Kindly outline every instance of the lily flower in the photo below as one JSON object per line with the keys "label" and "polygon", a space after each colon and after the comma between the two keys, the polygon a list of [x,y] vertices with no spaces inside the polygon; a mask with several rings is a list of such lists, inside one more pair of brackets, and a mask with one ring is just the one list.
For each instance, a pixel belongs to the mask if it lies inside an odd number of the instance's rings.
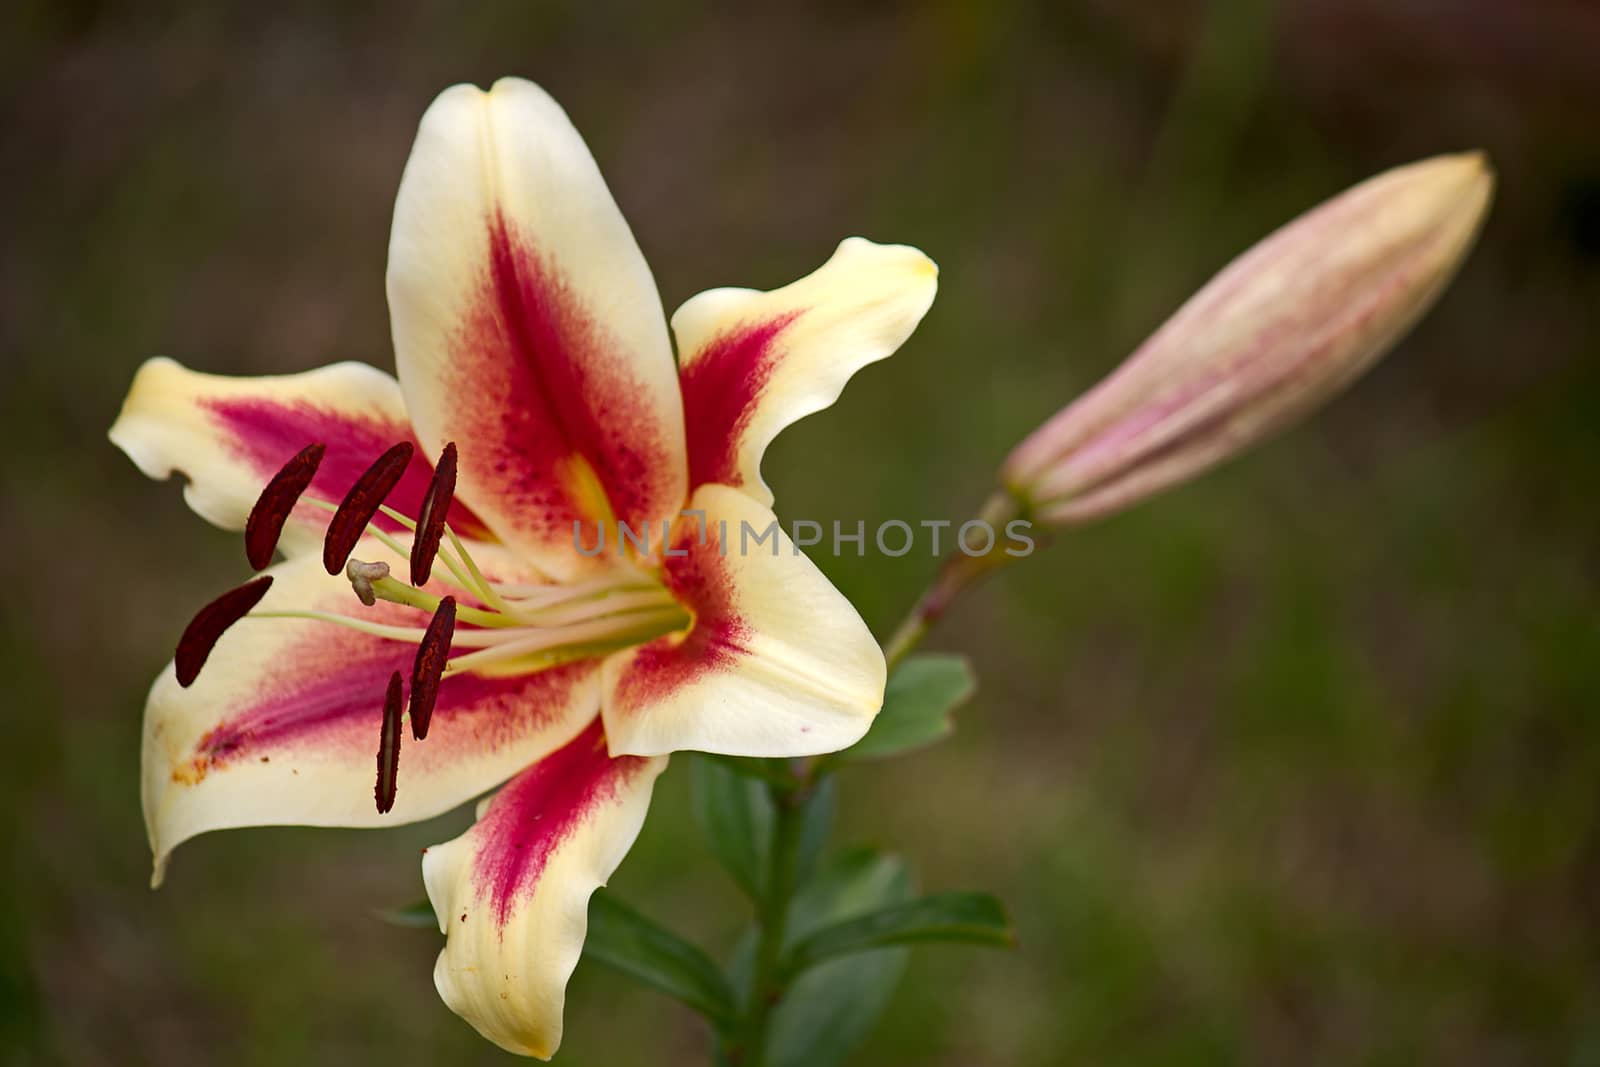
{"label": "lily flower", "polygon": [[[775,523],[759,464],[767,444],[787,425],[832,403],[856,369],[893,353],[932,304],[938,271],[919,250],[850,238],[813,274],[773,292],[718,288],[691,298],[672,318],[677,364],[653,278],[587,147],[558,104],[532,83],[506,78],[489,90],[449,88],[427,109],[399,188],[386,273],[398,378],[354,362],[282,377],[226,378],[192,372],[165,358],[142,366],[109,437],[150,477],[187,476],[186,500],[211,523],[246,531],[247,557],[260,568],[277,545],[286,558],[200,613],[151,691],[144,720],[142,802],[159,884],[173,848],[203,831],[259,825],[382,826],[427,819],[501,785],[465,834],[425,852],[422,875],[446,941],[434,972],[442,999],[490,1040],[513,1052],[548,1058],[560,1044],[565,984],[581,952],[589,894],[612,874],[640,830],[654,781],[677,749],[760,757],[801,757],[842,749],[862,737],[883,700],[885,659],[857,612],[779,531],[777,549],[743,552],[737,531]],[[611,523],[652,535],[589,555],[577,539]]]}

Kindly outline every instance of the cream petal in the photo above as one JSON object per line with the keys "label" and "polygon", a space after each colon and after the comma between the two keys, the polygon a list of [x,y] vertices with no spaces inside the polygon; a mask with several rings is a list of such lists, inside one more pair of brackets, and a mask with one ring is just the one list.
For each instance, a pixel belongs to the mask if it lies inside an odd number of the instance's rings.
{"label": "cream petal", "polygon": [[672,325],[679,347],[691,489],[713,482],[737,487],[765,505],[774,498],[759,474],[764,449],[787,426],[834,403],[851,376],[862,367],[891,355],[910,335],[932,303],[937,285],[937,266],[921,252],[908,246],[875,244],[859,237],[843,241],[830,259],[809,276],[777,290],[714,289],[691,298],[673,316]]}
{"label": "cream petal", "polygon": [[583,141],[559,106],[538,87],[524,80],[502,79],[487,93],[467,84],[444,91],[426,112],[400,186],[389,253],[388,290],[399,377],[418,436],[433,450],[454,439],[460,451],[459,489],[499,536],[557,575],[571,575],[590,566],[574,549],[574,521],[616,518],[635,525],[670,515],[686,496],[682,409],[668,335],[652,275]]}
{"label": "cream petal", "polygon": [[667,764],[666,758],[609,757],[600,721],[597,717],[576,739],[519,773],[484,806],[475,825],[462,836],[427,850],[423,860],[424,882],[446,940],[435,967],[435,984],[445,1003],[491,1041],[511,1052],[549,1059],[561,1042],[565,987],[581,953],[586,930],[588,897],[613,873],[642,828],[654,781]]}
{"label": "cream petal", "polygon": [[705,515],[703,528],[696,519],[679,520],[663,565],[664,582],[695,617],[692,629],[613,654],[604,665],[603,713],[613,754],[655,755],[678,750],[696,750],[742,756],[777,757],[815,755],[848,747],[863,736],[881,705],[887,673],[883,653],[852,605],[784,534],[772,512],[736,489],[710,484],[697,491],[689,507]]}

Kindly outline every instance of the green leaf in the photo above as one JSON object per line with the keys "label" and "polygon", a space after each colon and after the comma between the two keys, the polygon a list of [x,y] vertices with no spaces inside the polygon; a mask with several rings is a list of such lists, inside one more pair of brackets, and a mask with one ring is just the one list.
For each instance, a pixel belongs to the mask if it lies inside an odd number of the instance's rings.
{"label": "green leaf", "polygon": [[788,917],[786,947],[838,922],[873,912],[889,904],[911,900],[914,890],[910,873],[900,856],[882,853],[869,845],[843,849],[818,871],[812,881],[794,896]]}
{"label": "green leaf", "polygon": [[430,901],[425,897],[406,906],[384,909],[375,909],[372,914],[381,921],[401,927],[439,929],[439,923]]}
{"label": "green leaf", "polygon": [[608,893],[598,892],[590,900],[588,934],[583,947],[584,956],[607,965],[647,986],[675,998],[720,1025],[730,1022],[736,1014],[732,989],[715,962],[699,948],[637,912]]}
{"label": "green leaf", "polygon": [[[906,965],[907,950],[893,946],[827,961],[803,974],[791,986],[770,1020],[765,1064],[771,1067],[834,1067],[844,1061],[870,1031],[887,1005]],[[865,848],[843,853],[821,869],[810,884],[794,900],[789,919],[792,944],[834,924],[907,900],[913,892],[910,876],[901,860]]]}
{"label": "green leaf", "polygon": [[797,884],[802,886],[812,877],[831,832],[836,804],[836,785],[833,776],[825,776],[814,786],[809,795],[805,797],[797,851],[795,876]]}
{"label": "green leaf", "polygon": [[713,854],[734,880],[754,901],[762,898],[770,861],[775,813],[767,787],[759,781],[742,775],[719,761],[697,758],[692,761],[693,810],[696,820]]}
{"label": "green leaf", "polygon": [[798,974],[828,959],[891,946],[928,941],[957,942],[1014,948],[1015,937],[1001,902],[985,893],[951,892],[893,905],[827,926],[809,935],[793,947],[787,961],[788,972]]}
{"label": "green leaf", "polygon": [[967,658],[952,654],[925,654],[907,658],[888,679],[882,708],[865,737],[855,745],[830,759],[834,761],[854,761],[885,758],[928,746],[948,736],[955,728],[950,714],[972,696],[976,688],[976,679]]}

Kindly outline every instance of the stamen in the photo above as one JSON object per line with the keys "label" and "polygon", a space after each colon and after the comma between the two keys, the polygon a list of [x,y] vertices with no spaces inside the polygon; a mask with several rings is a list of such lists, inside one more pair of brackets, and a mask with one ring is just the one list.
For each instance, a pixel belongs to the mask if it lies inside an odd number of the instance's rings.
{"label": "stamen", "polygon": [[350,489],[330,522],[325,539],[323,561],[328,574],[337,575],[343,567],[368,524],[403,475],[414,453],[414,446],[409,442],[401,442],[384,453],[367,469]]}
{"label": "stamen", "polygon": [[401,721],[403,705],[401,674],[397,671],[391,675],[386,692],[377,762],[377,777],[375,789],[375,799],[378,814],[386,814],[392,809],[397,793],[397,781],[401,739]]}
{"label": "stamen", "polygon": [[410,715],[413,737],[420,742],[426,737],[452,640],[455,625],[456,605],[454,598],[447,596],[442,600],[429,625],[417,652],[413,669],[410,704]]}
{"label": "stamen", "polygon": [[447,515],[452,501],[456,478],[457,454],[454,442],[446,444],[420,509],[410,556],[411,585],[420,587],[428,582],[435,556],[439,550]]}
{"label": "stamen", "polygon": [[359,600],[367,607],[375,606],[377,599],[372,583],[389,577],[390,571],[388,564],[380,561],[371,563],[352,558],[346,565],[346,576],[350,582]]}
{"label": "stamen", "polygon": [[259,603],[273,583],[273,577],[263,575],[223,594],[202,608],[187,626],[179,640],[175,655],[175,674],[180,685],[187,688],[194,682],[216,643],[227,629],[246,615]]}
{"label": "stamen", "polygon": [[270,563],[286,519],[315,476],[325,452],[324,444],[317,443],[308,446],[291,459],[270,480],[250,512],[245,527],[244,536],[247,559],[254,570],[262,570]]}
{"label": "stamen", "polygon": [[[480,583],[473,580],[468,574],[464,574],[461,566],[452,555],[441,547],[437,554],[438,559],[444,562],[454,578],[454,583],[460,590],[484,599],[486,594]],[[379,513],[392,519],[415,535],[418,523],[385,505],[379,508]],[[447,522],[443,531],[455,544],[456,540]],[[409,558],[409,550],[400,550],[400,554]]]}
{"label": "stamen", "polygon": [[[376,522],[369,522],[363,533],[378,540],[398,556],[407,557],[410,551],[392,536],[377,526]],[[463,576],[448,554],[441,551],[440,556],[455,576],[457,587],[478,596],[478,592],[470,580]],[[404,528],[414,531],[416,524],[410,519],[386,506],[380,506],[377,512],[394,520]],[[334,514],[339,510],[339,505],[315,498],[304,498],[303,503]],[[447,535],[450,529],[446,526]]]}

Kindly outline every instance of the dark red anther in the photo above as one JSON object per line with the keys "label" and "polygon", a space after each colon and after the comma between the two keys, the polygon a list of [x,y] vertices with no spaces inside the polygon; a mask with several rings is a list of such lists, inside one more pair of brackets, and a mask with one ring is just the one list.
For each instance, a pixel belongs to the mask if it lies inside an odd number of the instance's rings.
{"label": "dark red anther", "polygon": [[377,776],[375,790],[376,807],[379,814],[387,814],[392,808],[396,799],[398,770],[401,741],[401,719],[404,705],[401,674],[397,671],[391,675],[386,692],[377,762]]}
{"label": "dark red anther", "polygon": [[433,563],[440,545],[456,482],[457,458],[456,448],[452,441],[445,446],[420,509],[410,555],[411,585],[421,587],[428,581]]}
{"label": "dark red anther", "polygon": [[245,526],[245,547],[248,560],[253,569],[260,571],[270,563],[286,519],[315,476],[325,452],[325,445],[319,443],[308,446],[292,458],[271,479],[252,508]]}
{"label": "dark red anther", "polygon": [[202,608],[187,626],[179,640],[175,656],[175,674],[180,685],[187,688],[194,682],[216,643],[227,629],[246,615],[260,602],[272,584],[273,576],[260,576],[220,596]]}
{"label": "dark red anther", "polygon": [[325,540],[323,562],[329,575],[339,574],[368,524],[377,513],[384,500],[402,477],[414,453],[414,446],[409,442],[401,442],[385,452],[365,471],[348,492],[329,524]]}
{"label": "dark red anther", "polygon": [[418,648],[413,667],[410,707],[411,725],[414,738],[419,741],[426,737],[440,682],[450,649],[456,617],[456,601],[447,595],[440,603]]}

